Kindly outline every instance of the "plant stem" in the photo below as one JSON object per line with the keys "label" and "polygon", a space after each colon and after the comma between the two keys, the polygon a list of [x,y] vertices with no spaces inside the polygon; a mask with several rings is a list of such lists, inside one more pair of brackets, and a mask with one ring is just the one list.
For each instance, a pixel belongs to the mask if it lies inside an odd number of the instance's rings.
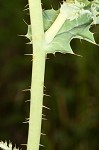
{"label": "plant stem", "polygon": [[31,92],[30,110],[29,130],[28,135],[28,139],[27,150],[39,150],[40,139],[41,131],[42,114],[43,100],[43,91],[44,81],[45,63],[45,53],[43,48],[44,36],[44,31],[43,27],[42,14],[41,1],[39,0],[28,0],[29,2],[30,17],[32,30],[32,34],[33,48],[33,58],[32,75]]}

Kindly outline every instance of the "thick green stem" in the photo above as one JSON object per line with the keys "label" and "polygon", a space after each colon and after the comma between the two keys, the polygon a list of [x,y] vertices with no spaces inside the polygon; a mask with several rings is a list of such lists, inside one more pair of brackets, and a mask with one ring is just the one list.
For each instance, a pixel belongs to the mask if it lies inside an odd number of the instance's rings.
{"label": "thick green stem", "polygon": [[43,98],[43,93],[44,81],[45,63],[45,53],[43,48],[44,36],[44,31],[43,27],[42,14],[41,1],[39,0],[29,0],[29,4],[30,16],[32,31],[33,49],[33,60],[32,75],[31,92],[30,110],[29,130],[28,135],[28,139],[27,150],[39,150],[40,139],[41,131],[42,114]]}

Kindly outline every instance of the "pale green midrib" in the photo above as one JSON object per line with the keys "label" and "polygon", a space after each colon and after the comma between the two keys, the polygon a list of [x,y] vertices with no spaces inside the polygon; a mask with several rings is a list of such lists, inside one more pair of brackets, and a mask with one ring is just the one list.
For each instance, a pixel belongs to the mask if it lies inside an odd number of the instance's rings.
{"label": "pale green midrib", "polygon": [[43,96],[44,77],[45,67],[45,53],[43,49],[44,32],[43,25],[42,13],[41,2],[40,0],[28,0],[29,2],[30,16],[32,32],[33,48],[33,59],[32,74],[31,91],[30,111],[29,131],[28,135],[28,139],[27,150],[39,150],[40,139],[41,131],[42,114]]}

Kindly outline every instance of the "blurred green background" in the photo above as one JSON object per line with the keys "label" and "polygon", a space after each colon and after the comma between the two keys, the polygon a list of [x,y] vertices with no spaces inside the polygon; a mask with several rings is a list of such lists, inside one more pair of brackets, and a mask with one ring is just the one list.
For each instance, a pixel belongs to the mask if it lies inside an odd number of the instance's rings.
{"label": "blurred green background", "polygon": [[[43,122],[42,127],[42,131],[48,135],[41,137],[41,143],[45,145],[45,148],[41,148],[39,149],[54,150],[99,150],[99,47],[98,47],[87,42],[76,39],[71,42],[74,52],[83,56],[84,57],[79,57],[68,54],[65,55],[57,53],[56,55],[49,55],[46,64],[46,73],[45,78],[46,94],[50,94],[50,97],[44,97],[44,104],[52,109],[51,111],[47,110],[43,110],[48,120]],[[24,11],[27,0],[1,0],[0,3],[0,141],[3,140],[11,141],[24,150],[26,149],[25,146],[20,146],[20,144],[28,143],[27,142],[28,124],[22,124],[29,115],[29,103],[24,101],[29,99],[29,92],[23,92],[22,90],[30,87],[31,79],[31,56],[25,56],[24,54],[32,52],[31,46],[24,43],[29,42],[23,37],[17,36],[21,34],[26,34],[27,29],[27,25],[24,23],[23,19],[29,24],[29,18],[28,11]],[[59,8],[59,0],[42,0],[43,8],[46,9],[53,7],[55,9]],[[99,26],[96,26],[90,29],[95,33],[95,38],[98,44],[99,42]]]}

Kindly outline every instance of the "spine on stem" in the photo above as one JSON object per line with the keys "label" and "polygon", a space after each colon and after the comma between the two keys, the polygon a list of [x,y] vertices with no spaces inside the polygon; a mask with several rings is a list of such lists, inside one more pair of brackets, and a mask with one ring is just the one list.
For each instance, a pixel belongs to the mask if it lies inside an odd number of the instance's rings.
{"label": "spine on stem", "polygon": [[30,117],[29,124],[28,139],[27,150],[39,150],[40,140],[41,130],[42,116],[43,98],[43,93],[44,81],[45,63],[45,55],[46,55],[43,48],[44,37],[44,33],[43,24],[42,15],[41,0],[28,0],[29,4],[30,18],[31,23],[32,35],[33,57],[32,74],[31,88],[30,107]]}

